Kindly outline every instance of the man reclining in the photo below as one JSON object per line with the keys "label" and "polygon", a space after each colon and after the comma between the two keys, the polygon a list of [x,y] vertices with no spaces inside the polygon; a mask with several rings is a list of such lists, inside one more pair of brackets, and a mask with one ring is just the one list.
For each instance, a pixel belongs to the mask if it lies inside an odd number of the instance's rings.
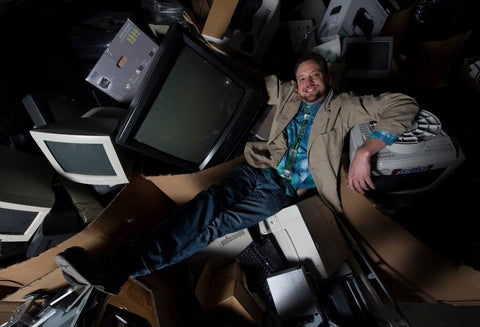
{"label": "man reclining", "polygon": [[337,178],[344,138],[353,125],[376,120],[376,129],[356,152],[349,168],[348,183],[352,190],[362,193],[375,187],[370,176],[370,157],[387,145],[394,143],[398,135],[409,129],[418,109],[416,101],[407,95],[395,93],[386,93],[379,96],[357,96],[351,93],[336,94],[330,87],[331,80],[325,59],[310,53],[299,60],[295,68],[296,81],[282,82],[275,76],[268,76],[265,80],[269,98],[269,104],[274,106],[275,114],[268,141],[247,143],[244,152],[246,162],[234,168],[220,185],[213,185],[179,208],[149,232],[139,235],[110,253],[98,254],[89,253],[81,247],[72,247],[57,255],[55,259],[69,283],[90,284],[107,293],[116,294],[129,276],[141,276],[174,264],[199,251],[219,237],[254,225],[292,204],[311,190],[315,190],[337,213],[342,211],[337,189]]}

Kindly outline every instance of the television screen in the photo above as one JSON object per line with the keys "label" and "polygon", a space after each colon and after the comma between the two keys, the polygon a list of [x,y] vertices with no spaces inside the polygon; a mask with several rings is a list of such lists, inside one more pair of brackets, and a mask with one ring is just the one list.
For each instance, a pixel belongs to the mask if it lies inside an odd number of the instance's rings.
{"label": "television screen", "polygon": [[120,127],[117,137],[117,143],[160,160],[175,167],[192,171],[199,170],[231,158],[241,146],[257,114],[265,103],[265,95],[249,81],[235,71],[215,54],[191,36],[178,25],[172,25],[161,43],[158,55],[138,93],[131,104],[129,113]]}
{"label": "television screen", "polygon": [[238,84],[199,56],[190,47],[182,47],[177,59],[145,118],[135,135],[135,139],[154,148],[180,158],[200,164],[205,154],[215,143],[240,103],[245,92]]}

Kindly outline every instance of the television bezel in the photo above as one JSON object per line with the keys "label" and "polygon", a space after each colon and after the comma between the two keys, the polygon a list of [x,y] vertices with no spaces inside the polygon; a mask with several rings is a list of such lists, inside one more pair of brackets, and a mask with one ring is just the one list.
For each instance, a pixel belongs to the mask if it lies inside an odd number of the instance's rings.
{"label": "television bezel", "polygon": [[34,206],[2,201],[0,201],[0,208],[11,210],[25,211],[32,212],[36,212],[37,214],[26,230],[21,234],[8,234],[0,233],[0,242],[26,242],[30,240],[30,239],[37,230],[43,221],[50,211],[52,207],[46,207]]}
{"label": "television bezel", "polygon": [[[386,78],[390,75],[391,71],[393,50],[394,38],[389,36],[354,37],[347,37],[344,37],[342,45],[342,56],[345,60],[345,62],[347,65],[347,77],[352,78]],[[374,70],[376,69],[353,69],[349,68],[346,62],[346,54],[348,50],[348,45],[356,43],[385,43],[389,44],[388,61],[386,69]]]}
{"label": "television bezel", "polygon": [[[159,49],[150,70],[141,85],[137,94],[132,101],[127,115],[120,125],[115,143],[144,154],[176,167],[189,171],[197,171],[229,159],[242,141],[252,126],[260,108],[266,103],[266,95],[251,83],[247,82],[240,74],[232,69],[214,53],[178,24],[172,24],[160,44]],[[185,46],[191,49],[241,87],[245,92],[239,105],[222,132],[220,136],[199,163],[183,159],[154,148],[135,139],[136,134],[168,76],[179,53]]]}
{"label": "television bezel", "polygon": [[[95,133],[88,134],[87,132],[83,132],[83,135],[75,134],[75,131],[57,131],[47,128],[35,129],[30,131],[32,137],[48,160],[58,173],[66,178],[78,183],[94,185],[103,185],[114,186],[120,184],[125,184],[129,182],[127,176],[119,158],[112,139],[111,135],[99,135]],[[94,175],[73,173],[65,171],[57,161],[46,144],[46,141],[57,142],[81,144],[101,144],[106,152],[109,161],[116,175]]]}

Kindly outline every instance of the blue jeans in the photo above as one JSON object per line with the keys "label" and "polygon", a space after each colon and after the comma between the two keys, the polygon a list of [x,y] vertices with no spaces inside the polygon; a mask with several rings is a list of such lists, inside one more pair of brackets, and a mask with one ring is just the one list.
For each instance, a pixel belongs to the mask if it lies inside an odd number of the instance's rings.
{"label": "blue jeans", "polygon": [[134,272],[133,276],[145,275],[169,265],[174,264],[201,250],[214,240],[227,234],[252,226],[274,214],[283,208],[293,203],[293,197],[286,195],[283,186],[265,174],[264,170],[252,167],[247,164],[241,164],[230,173],[221,185],[212,185],[207,190],[200,193],[192,200],[180,207],[151,231],[136,238],[133,242],[136,251],[139,255],[144,267],[140,267]]}

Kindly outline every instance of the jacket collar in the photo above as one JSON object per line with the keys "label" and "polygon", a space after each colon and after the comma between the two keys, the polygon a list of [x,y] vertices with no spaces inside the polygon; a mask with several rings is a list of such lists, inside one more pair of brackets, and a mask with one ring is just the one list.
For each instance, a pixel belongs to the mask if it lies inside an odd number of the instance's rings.
{"label": "jacket collar", "polygon": [[[297,92],[292,92],[290,96],[287,99],[282,113],[275,122],[275,126],[272,126],[274,131],[270,139],[273,140],[277,138],[286,128],[288,124],[295,116],[298,112],[302,101],[300,97]],[[333,92],[331,88],[327,94],[327,96],[323,103],[321,109],[320,107],[319,112],[325,107],[332,97]]]}

